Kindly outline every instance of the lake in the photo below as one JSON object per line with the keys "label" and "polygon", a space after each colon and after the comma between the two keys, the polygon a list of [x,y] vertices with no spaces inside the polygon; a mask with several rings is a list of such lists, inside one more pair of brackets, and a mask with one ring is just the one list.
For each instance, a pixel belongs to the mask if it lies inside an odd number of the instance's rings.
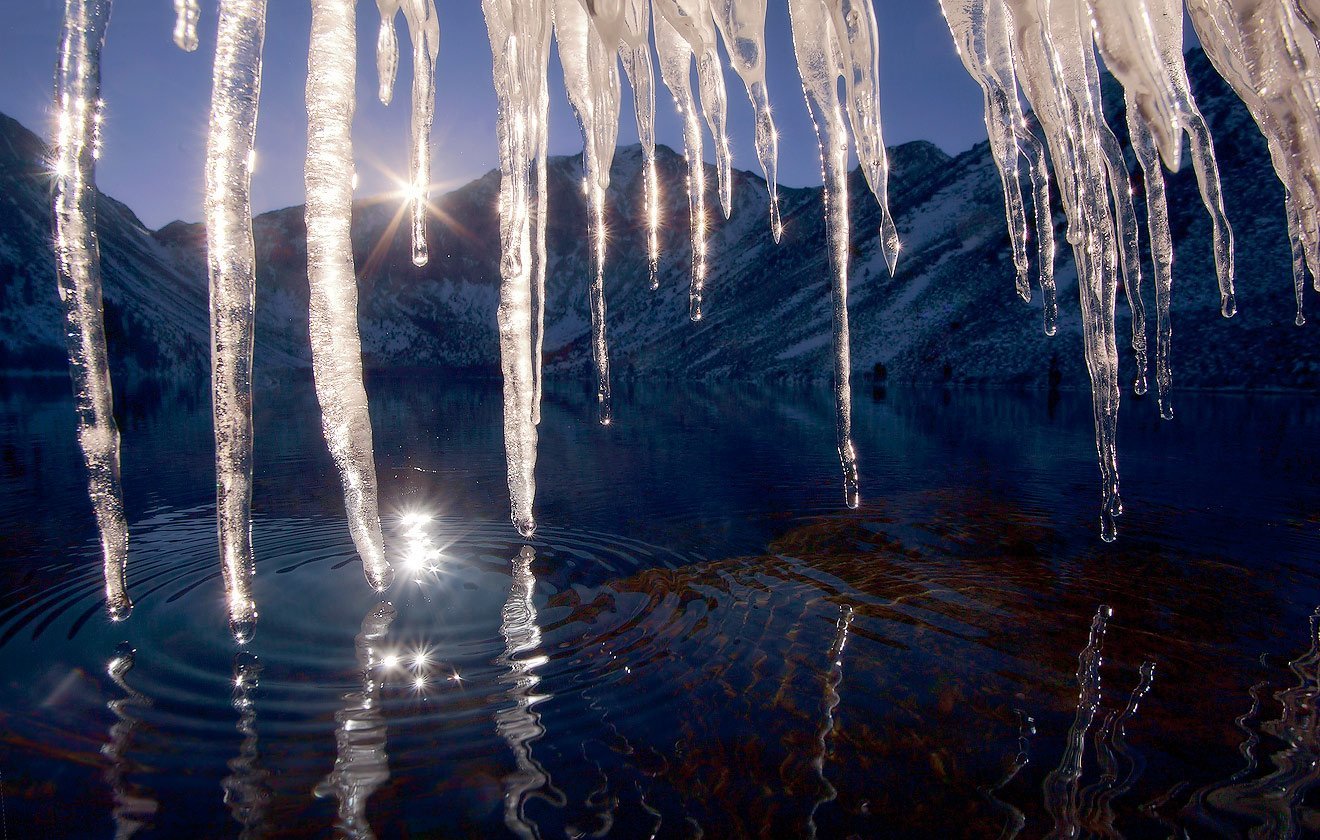
{"label": "lake", "polygon": [[131,620],[113,625],[103,615],[99,556],[66,379],[0,379],[0,664],[0,778],[5,836],[326,836],[335,828],[349,836],[892,837],[1300,835],[1320,831],[1320,483],[1320,401],[1313,396],[1175,393],[1175,419],[1161,422],[1153,399],[1125,398],[1118,441],[1126,512],[1113,545],[1099,540],[1099,492],[1089,394],[858,387],[853,401],[863,505],[845,509],[827,387],[617,382],[614,425],[597,427],[588,382],[548,382],[540,439],[536,537],[524,542],[508,522],[498,383],[403,372],[369,378],[382,518],[398,581],[383,597],[367,588],[345,524],[338,478],[324,447],[310,381],[296,376],[257,393],[253,536],[259,621],[254,642],[239,649],[227,630],[216,546],[210,404],[205,382],[121,389],[125,505],[129,514]]}

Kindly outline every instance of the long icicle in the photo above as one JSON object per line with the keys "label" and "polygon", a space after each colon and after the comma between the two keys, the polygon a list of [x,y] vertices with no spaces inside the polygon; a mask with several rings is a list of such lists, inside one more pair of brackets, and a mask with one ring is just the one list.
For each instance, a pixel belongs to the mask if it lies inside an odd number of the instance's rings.
{"label": "long icicle", "polygon": [[111,0],[66,0],[55,83],[56,127],[53,203],[54,245],[58,292],[64,306],[65,328],[75,400],[79,443],[88,475],[90,497],[100,533],[107,611],[112,620],[126,619],[133,607],[125,588],[128,532],[122,499],[119,432],[113,417],[113,401],[102,309],[100,257],[96,228],[95,162],[99,155],[103,103],[100,96],[100,59],[111,9]]}
{"label": "long icicle", "polygon": [[690,85],[691,49],[663,15],[654,14],[653,25],[662,78],[670,92],[683,123],[684,153],[688,171],[686,182],[688,196],[690,240],[691,244],[689,309],[691,321],[701,321],[707,263],[705,188],[705,168],[701,127]]}
{"label": "long icicle", "polygon": [[656,168],[655,143],[655,81],[650,49],[650,0],[625,0],[623,15],[624,24],[619,45],[620,58],[634,95],[634,108],[638,132],[643,154],[644,196],[647,236],[648,275],[650,288],[654,290],[659,289],[658,268],[660,249],[659,236],[661,199]]}
{"label": "long icicle", "polygon": [[616,55],[618,34],[608,43],[602,38],[590,16],[578,0],[554,0],[554,29],[568,98],[580,124],[584,142],[584,163],[591,276],[589,286],[592,334],[592,353],[596,377],[598,422],[607,426],[613,421],[604,289],[604,265],[607,241],[605,203],[619,118],[620,92]]}
{"label": "long icicle", "polygon": [[847,175],[848,138],[837,93],[837,80],[844,70],[834,58],[841,52],[828,11],[821,0],[790,0],[789,5],[793,42],[806,100],[817,133],[822,163],[824,212],[826,217],[828,262],[831,274],[831,295],[833,314],[833,366],[837,445],[844,477],[845,503],[854,509],[860,505],[859,483],[855,450],[851,436],[851,402],[849,330],[847,306],[849,242]]}
{"label": "long icicle", "polygon": [[549,3],[520,4],[512,0],[483,0],[482,5],[492,52],[494,83],[498,99],[497,130],[501,173],[499,199],[502,280],[497,315],[503,383],[504,412],[503,425],[512,520],[520,533],[529,537],[536,528],[533,513],[537,432],[534,420],[535,389],[532,352],[532,244],[529,232],[531,209],[528,192],[532,153],[539,154],[545,143],[540,136],[529,138],[529,112],[542,109],[545,98],[535,82],[528,79],[528,68],[546,66],[537,56],[524,54],[545,42],[539,36],[549,24]]}
{"label": "long icicle", "polygon": [[391,584],[394,572],[385,558],[378,508],[377,486],[368,403],[363,381],[351,236],[353,166],[351,128],[355,99],[356,37],[353,0],[312,0],[312,21],[306,94],[308,117],[308,147],[305,170],[310,331],[314,377],[326,442],[342,478],[349,527],[370,586],[381,591]]}
{"label": "long icicle", "polygon": [[532,222],[532,290],[533,304],[532,379],[533,386],[532,423],[539,425],[541,417],[546,281],[548,261],[547,240],[548,206],[548,132],[549,106],[548,65],[553,26],[551,6],[547,0],[538,0],[528,12],[525,25],[524,43],[533,48],[521,51],[523,80],[530,97],[524,107],[527,132],[531,138],[534,167],[534,214]]}
{"label": "long icicle", "polygon": [[252,382],[255,288],[255,262],[250,195],[254,140],[260,93],[266,0],[222,0],[220,7],[207,151],[205,207],[210,291],[213,414],[215,441],[217,530],[231,631],[241,644],[251,639],[258,613],[250,590],[254,566],[251,542],[251,512],[253,459]]}

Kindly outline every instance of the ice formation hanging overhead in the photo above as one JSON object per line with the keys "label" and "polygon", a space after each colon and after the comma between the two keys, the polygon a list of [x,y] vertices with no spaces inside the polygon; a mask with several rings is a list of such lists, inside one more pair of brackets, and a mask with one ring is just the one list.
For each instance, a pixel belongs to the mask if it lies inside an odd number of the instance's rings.
{"label": "ice formation hanging overhead", "polygon": [[[1059,192],[1078,276],[1079,305],[1094,406],[1104,540],[1113,540],[1120,502],[1116,432],[1120,392],[1115,305],[1120,285],[1130,302],[1137,393],[1146,388],[1146,334],[1138,228],[1130,173],[1101,103],[1097,51],[1123,88],[1127,128],[1143,178],[1156,301],[1155,375],[1161,415],[1170,416],[1172,251],[1162,167],[1178,170],[1185,137],[1211,227],[1223,316],[1235,314],[1233,239],[1224,211],[1212,140],[1190,90],[1182,52],[1183,6],[1176,0],[929,0],[940,3],[966,69],[983,90],[990,149],[1001,176],[1017,294],[1029,300],[1033,235],[1046,334],[1056,332],[1051,179]],[[708,254],[703,122],[713,138],[719,204],[728,217],[733,183],[720,39],[754,109],[756,154],[767,179],[769,223],[776,242],[782,231],[776,184],[778,140],[766,87],[766,0],[482,0],[498,102],[500,289],[497,317],[504,388],[504,430],[512,519],[521,534],[532,534],[546,283],[548,63],[553,35],[583,137],[592,347],[600,422],[611,422],[605,290],[609,275],[606,198],[620,112],[620,62],[630,83],[642,146],[647,259],[653,289],[658,282],[661,197],[656,173],[652,47],[683,124],[690,231],[690,318],[702,318]],[[350,236],[356,31],[353,0],[313,0],[307,93],[306,217],[313,371],[326,441],[342,478],[349,528],[371,586],[383,590],[393,578],[380,527],[371,432],[357,326],[357,293]],[[249,201],[266,0],[220,0],[206,171],[219,543],[231,621],[240,640],[249,637],[257,611],[251,598],[252,334],[255,276]],[[99,62],[111,0],[66,0],[56,77],[53,213],[58,286],[64,309],[80,436],[102,546],[109,613],[120,619],[131,609],[125,586],[127,539],[102,315],[94,179],[102,111]],[[881,37],[870,0],[786,0],[801,83],[820,145],[833,332],[833,369],[838,445],[848,506],[859,504],[857,457],[852,441],[847,297],[851,240],[846,165],[851,147],[880,208],[879,247],[892,275],[901,249],[887,197],[889,171],[881,126],[878,61]],[[1299,326],[1306,273],[1320,291],[1320,12],[1310,0],[1186,0],[1186,10],[1213,65],[1244,102],[1264,134],[1275,170],[1284,185]],[[399,60],[394,18],[403,11],[413,50],[411,170],[406,188],[415,265],[427,263],[426,221],[439,23],[434,0],[378,0],[378,96],[388,104]],[[197,49],[198,1],[175,0],[174,41],[185,51]],[[1021,183],[1023,161],[1030,184],[1031,216]],[[695,62],[700,105],[690,80]]]}

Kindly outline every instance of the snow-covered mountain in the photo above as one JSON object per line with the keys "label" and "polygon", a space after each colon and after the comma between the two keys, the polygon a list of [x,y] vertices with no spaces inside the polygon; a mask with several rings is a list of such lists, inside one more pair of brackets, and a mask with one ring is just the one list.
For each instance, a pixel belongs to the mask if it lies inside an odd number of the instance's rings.
{"label": "snow-covered mountain", "polygon": [[[986,143],[953,158],[926,142],[891,148],[891,203],[904,245],[896,277],[889,278],[877,243],[878,209],[857,171],[850,181],[853,257],[850,303],[853,367],[866,375],[882,364],[889,381],[942,381],[1043,385],[1054,366],[1069,385],[1086,386],[1072,259],[1058,219],[1060,330],[1052,339],[1042,334],[1039,293],[1029,306],[1016,298],[999,182]],[[612,174],[607,285],[612,369],[616,377],[829,378],[830,308],[820,189],[780,189],[786,233],[778,246],[770,238],[764,181],[750,172],[737,172],[731,218],[721,218],[709,170],[710,264],[704,320],[687,319],[688,229],[682,157],[665,147],[658,150],[665,223],[659,292],[647,287],[639,147],[619,149]],[[1296,328],[1281,186],[1270,169],[1264,141],[1241,105],[1196,50],[1188,56],[1189,73],[1216,141],[1228,214],[1236,236],[1239,315],[1228,322],[1219,316],[1208,227],[1189,164],[1167,180],[1176,253],[1173,321],[1175,386],[1320,388],[1320,354],[1310,326]],[[398,199],[359,202],[355,210],[354,235],[364,356],[371,367],[436,366],[486,373],[498,371],[495,313],[498,285],[497,172],[437,199],[428,234],[432,262],[421,270],[413,266]],[[203,228],[179,222],[149,232],[124,205],[102,196],[100,222],[110,349],[115,368],[204,375],[208,342]],[[60,314],[49,247],[49,193],[45,145],[14,121],[0,115],[0,369],[61,369],[65,364]],[[590,366],[584,209],[580,156],[552,160],[549,280],[546,355],[553,377],[585,375]],[[259,274],[257,365],[266,369],[308,365],[304,224],[301,206],[262,214],[255,222]],[[1122,115],[1113,111],[1110,122],[1122,136]],[[1106,101],[1122,103],[1112,88]]]}

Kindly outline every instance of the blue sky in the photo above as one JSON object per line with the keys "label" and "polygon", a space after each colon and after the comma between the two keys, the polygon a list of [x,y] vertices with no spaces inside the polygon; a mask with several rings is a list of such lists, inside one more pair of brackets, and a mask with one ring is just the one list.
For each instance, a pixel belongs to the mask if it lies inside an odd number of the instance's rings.
{"label": "blue sky", "polygon": [[[203,0],[199,51],[185,54],[172,44],[173,10],[169,0],[118,0],[112,15],[102,69],[107,122],[97,181],[104,191],[126,203],[152,228],[178,218],[194,221],[201,217],[202,169],[216,21],[216,0]],[[882,110],[888,145],[925,138],[956,154],[985,138],[980,91],[962,69],[936,0],[874,0],[880,25]],[[478,0],[440,0],[441,38],[433,148],[433,177],[441,191],[466,183],[496,166],[495,104],[489,48]],[[270,0],[253,201],[256,212],[302,203],[305,130],[304,90],[310,7],[306,0]],[[390,191],[406,169],[411,75],[407,36],[400,19],[400,67],[392,106],[377,102],[374,54],[377,14],[374,2],[358,0],[358,107],[354,133],[361,196]],[[0,32],[0,109],[42,135],[48,134],[54,62],[63,0],[25,0],[7,3]],[[771,0],[767,27],[768,79],[781,138],[780,181],[792,187],[820,183],[816,142],[796,73],[785,0]],[[728,72],[730,131],[736,166],[759,172],[752,144],[752,112],[739,78]],[[580,133],[564,96],[557,58],[552,58],[551,154],[572,154],[581,150]],[[657,139],[681,150],[681,132],[672,101],[657,76]],[[625,85],[619,144],[637,141],[630,91]]]}

